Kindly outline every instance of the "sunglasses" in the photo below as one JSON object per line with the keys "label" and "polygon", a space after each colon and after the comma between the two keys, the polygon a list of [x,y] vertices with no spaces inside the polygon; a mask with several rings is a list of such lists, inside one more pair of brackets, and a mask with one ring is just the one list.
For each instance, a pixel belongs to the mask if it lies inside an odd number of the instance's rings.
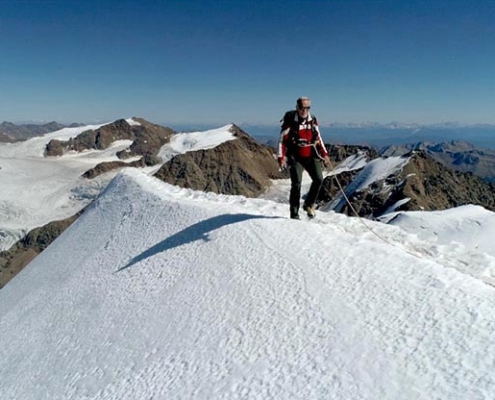
{"label": "sunglasses", "polygon": [[303,111],[311,110],[310,109],[311,107],[310,106],[306,107],[299,106],[298,108]]}

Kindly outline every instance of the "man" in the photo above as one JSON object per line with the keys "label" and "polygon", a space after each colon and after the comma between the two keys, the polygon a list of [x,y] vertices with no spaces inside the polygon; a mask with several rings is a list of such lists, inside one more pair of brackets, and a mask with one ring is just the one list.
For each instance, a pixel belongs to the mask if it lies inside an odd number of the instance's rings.
{"label": "man", "polygon": [[295,111],[288,111],[284,116],[282,124],[278,152],[278,161],[281,169],[289,168],[291,182],[290,199],[290,218],[300,219],[299,212],[303,169],[307,171],[312,180],[311,186],[304,203],[303,209],[311,219],[315,216],[315,203],[323,180],[321,164],[322,159],[326,166],[330,166],[330,159],[321,137],[316,117],[310,113],[311,101],[308,97],[300,97],[297,101]]}

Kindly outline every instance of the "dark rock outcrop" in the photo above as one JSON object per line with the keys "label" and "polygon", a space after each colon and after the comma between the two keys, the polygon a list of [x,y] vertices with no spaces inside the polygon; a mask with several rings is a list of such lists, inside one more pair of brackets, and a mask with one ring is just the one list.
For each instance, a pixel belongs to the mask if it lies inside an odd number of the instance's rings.
{"label": "dark rock outcrop", "polygon": [[495,211],[495,185],[487,183],[482,179],[470,173],[466,173],[453,170],[434,160],[424,152],[415,152],[399,176],[401,184],[396,185],[388,202],[392,204],[402,197],[410,197],[410,201],[399,208],[401,210],[442,210],[468,204],[480,205],[489,210]]}
{"label": "dark rock outcrop", "polygon": [[66,151],[75,151],[79,152],[84,150],[91,149],[102,150],[108,148],[114,141],[121,140],[132,140],[133,142],[128,151],[122,151],[117,155],[122,159],[145,154],[156,154],[161,146],[169,141],[171,136],[175,133],[172,129],[153,124],[141,118],[133,118],[141,125],[131,125],[124,119],[120,119],[112,123],[103,126],[95,130],[90,130],[83,132],[76,137],[65,141],[52,140],[48,144],[46,150],[46,156],[60,156]]}
{"label": "dark rock outcrop", "polygon": [[[379,156],[378,152],[374,149],[367,146],[345,145],[326,145],[333,167],[337,165],[349,157],[360,153],[364,154],[365,159],[369,161],[378,158]],[[340,191],[339,183],[342,188],[344,188],[351,183],[360,170],[352,170],[343,172],[338,175],[338,181],[330,177],[325,178],[318,198],[318,203],[322,204],[331,201]]]}
{"label": "dark rock outcrop", "polygon": [[[235,138],[212,149],[192,152],[176,156],[162,167],[156,175],[164,181],[184,187],[227,194],[237,194],[254,197],[260,194],[270,183],[270,178],[281,178],[286,176],[280,172],[272,148],[259,144],[234,124],[231,130]],[[0,288],[2,287],[64,231],[83,211],[63,221],[52,222],[40,228],[35,229],[8,250],[0,253]],[[152,154],[146,153],[140,160],[130,163],[119,161],[100,164],[85,173],[85,177],[91,178],[110,170],[127,166],[133,166],[142,167],[154,164]],[[145,140],[136,140],[135,151],[147,151],[149,145],[150,151],[161,143],[160,139]],[[85,140],[89,135],[84,137],[78,143],[92,143]]]}
{"label": "dark rock outcrop", "polygon": [[147,155],[136,161],[128,163],[121,161],[105,162],[97,164],[94,168],[92,168],[84,173],[82,177],[89,179],[92,179],[104,173],[117,169],[127,167],[136,167],[140,168],[148,166],[155,165]]}
{"label": "dark rock outcrop", "polygon": [[279,170],[277,162],[271,148],[257,142],[238,127],[233,124],[232,132],[236,139],[225,142],[212,149],[189,152],[174,157],[160,168],[155,175],[160,179],[171,184],[192,189],[223,194],[242,195],[249,197],[255,197],[262,193],[270,184],[270,179],[286,177]]}
{"label": "dark rock outcrop", "polygon": [[93,178],[99,174],[115,168],[119,168],[125,166],[147,166],[156,164],[160,162],[157,155],[161,147],[170,141],[171,136],[175,133],[172,129],[158,125],[153,124],[141,118],[133,118],[133,120],[139,122],[140,125],[131,125],[124,119],[120,119],[110,124],[105,125],[95,130],[90,130],[83,132],[76,137],[72,138],[67,141],[52,140],[46,145],[45,156],[60,156],[69,151],[76,151],[78,152],[89,149],[102,150],[107,148],[114,142],[118,140],[132,140],[132,143],[128,149],[118,152],[117,157],[123,160],[131,157],[142,156],[144,160],[128,164],[116,162],[103,163],[83,174],[84,177]]}
{"label": "dark rock outcrop", "polygon": [[65,146],[65,142],[56,139],[52,139],[46,146],[45,151],[45,155],[48,156],[58,156],[63,155],[64,150]]}
{"label": "dark rock outcrop", "polygon": [[41,227],[33,229],[27,235],[8,250],[0,252],[0,289],[4,286],[31,261],[48,246],[84,212],[83,210],[73,216],[63,220],[51,222]]}
{"label": "dark rock outcrop", "polygon": [[[447,168],[442,164],[434,160],[430,155],[423,151],[416,151],[402,157],[410,157],[409,162],[400,170],[360,191],[347,194],[352,207],[347,203],[338,211],[350,215],[354,215],[353,207],[359,215],[371,218],[380,216],[395,205],[395,211],[442,210],[468,204],[480,205],[489,210],[495,211],[495,186],[470,173],[464,173]],[[321,194],[321,202],[328,202],[340,194],[336,184],[336,179],[340,182],[344,190],[356,175],[357,171],[352,177],[348,173],[340,174],[335,177],[327,177],[324,182],[324,189]]]}

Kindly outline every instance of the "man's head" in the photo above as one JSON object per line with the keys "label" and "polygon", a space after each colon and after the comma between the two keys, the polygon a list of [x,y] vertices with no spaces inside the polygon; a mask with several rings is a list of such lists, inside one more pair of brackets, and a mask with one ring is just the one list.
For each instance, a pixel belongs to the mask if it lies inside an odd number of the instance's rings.
{"label": "man's head", "polygon": [[309,112],[311,105],[311,100],[307,97],[301,97],[297,99],[296,107],[298,114],[301,118],[307,118],[309,114]]}

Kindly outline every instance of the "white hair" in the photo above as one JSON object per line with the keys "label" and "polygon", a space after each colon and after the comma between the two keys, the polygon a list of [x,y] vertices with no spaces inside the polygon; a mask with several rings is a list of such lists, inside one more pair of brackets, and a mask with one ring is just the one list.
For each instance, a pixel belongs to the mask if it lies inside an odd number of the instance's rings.
{"label": "white hair", "polygon": [[305,101],[309,101],[309,102],[311,101],[309,97],[303,96],[302,96],[297,99],[296,105],[301,106],[304,100]]}

